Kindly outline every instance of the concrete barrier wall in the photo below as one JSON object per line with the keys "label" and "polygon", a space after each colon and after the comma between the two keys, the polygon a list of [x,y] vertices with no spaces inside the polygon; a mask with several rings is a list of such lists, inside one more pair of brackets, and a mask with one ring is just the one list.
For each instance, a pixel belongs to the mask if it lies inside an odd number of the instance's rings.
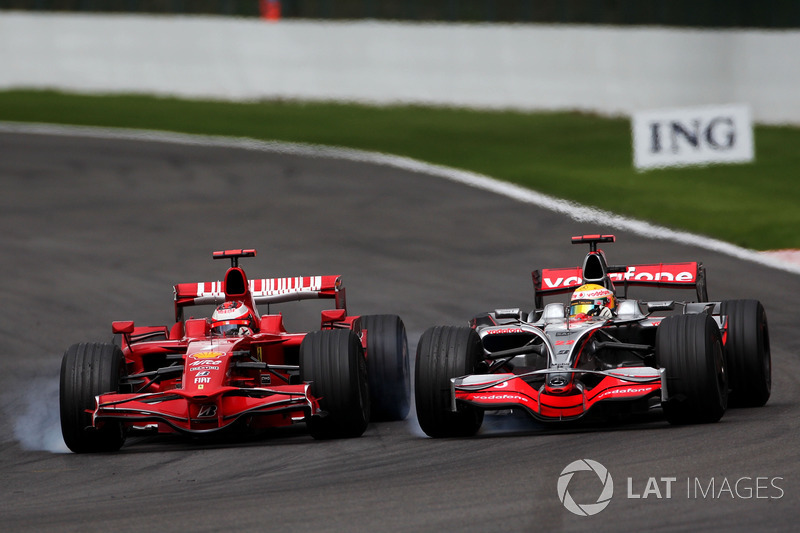
{"label": "concrete barrier wall", "polygon": [[572,109],[627,115],[639,110],[713,104],[748,103],[757,122],[800,124],[800,31],[787,32],[523,25],[414,24],[374,22],[322,22],[286,20],[274,24],[257,19],[23,13],[0,11],[0,88],[50,88],[86,92],[138,92],[193,97],[246,100],[275,98],[360,101],[379,104],[400,102],[532,110]]}

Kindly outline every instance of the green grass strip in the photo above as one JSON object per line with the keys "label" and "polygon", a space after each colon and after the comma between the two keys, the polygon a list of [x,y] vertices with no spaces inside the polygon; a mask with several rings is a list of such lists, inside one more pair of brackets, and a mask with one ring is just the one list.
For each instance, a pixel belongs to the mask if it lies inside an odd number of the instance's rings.
{"label": "green grass strip", "polygon": [[647,221],[716,238],[752,249],[800,248],[800,175],[800,128],[760,126],[755,129],[756,161],[748,164],[662,169],[640,173],[632,167],[630,120],[577,113],[531,113],[414,106],[371,106],[354,104],[271,101],[248,103],[186,100],[135,95],[80,95],[49,91],[14,91],[0,91],[0,120],[137,128],[343,146],[406,156],[428,162],[473,171],[526,186],[537,191]]}

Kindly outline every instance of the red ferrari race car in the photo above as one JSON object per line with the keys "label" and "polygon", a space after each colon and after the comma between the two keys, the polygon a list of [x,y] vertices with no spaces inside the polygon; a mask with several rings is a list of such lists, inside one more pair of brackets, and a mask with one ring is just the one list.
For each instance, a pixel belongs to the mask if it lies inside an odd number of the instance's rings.
{"label": "red ferrari race car", "polygon": [[[590,249],[581,266],[533,271],[535,309],[529,313],[516,309],[500,309],[473,317],[468,327],[439,326],[428,329],[421,337],[416,353],[415,396],[419,425],[431,437],[470,436],[480,429],[486,411],[519,410],[542,422],[572,421],[590,414],[617,416],[661,407],[665,418],[672,424],[715,422],[722,417],[729,403],[742,406],[763,406],[771,393],[771,365],[766,311],[758,300],[708,301],[704,266],[698,262],[609,266],[599,243],[615,242],[614,235],[585,235],[572,238],[573,244],[588,244]],[[695,290],[696,301],[642,301],[628,297],[628,288],[636,286]],[[561,302],[544,303],[545,296],[573,293],[568,306]]]}
{"label": "red ferrari race car", "polygon": [[[398,420],[406,418],[410,403],[410,376],[406,332],[402,320],[396,315],[349,316],[347,312],[345,294],[340,275],[248,280],[238,258],[256,256],[256,250],[215,251],[212,258],[232,260],[222,281],[177,284],[174,288],[175,322],[172,326],[137,326],[131,320],[112,323],[115,343],[82,343],[71,346],[63,356],[60,381],[60,411],[63,439],[75,453],[119,450],[129,432],[140,431],[202,435],[240,426],[256,430],[305,422],[312,437],[319,439],[361,436],[371,419]],[[287,332],[281,313],[260,314],[257,305],[318,298],[334,299],[335,308],[321,311],[321,329],[305,333]],[[216,305],[211,318],[183,318],[186,306]]]}

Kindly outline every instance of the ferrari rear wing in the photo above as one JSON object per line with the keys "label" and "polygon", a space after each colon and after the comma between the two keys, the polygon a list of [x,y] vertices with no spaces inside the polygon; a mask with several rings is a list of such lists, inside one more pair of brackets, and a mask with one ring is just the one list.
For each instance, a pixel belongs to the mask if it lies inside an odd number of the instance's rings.
{"label": "ferrari rear wing", "polygon": [[[247,281],[249,290],[255,304],[267,304],[309,299],[335,299],[336,309],[346,309],[345,291],[340,275],[297,277],[257,279]],[[226,297],[221,280],[212,282],[182,283],[174,286],[174,295],[176,316],[180,315],[181,309],[187,306],[223,303]]]}
{"label": "ferrari rear wing", "polygon": [[[664,263],[618,266],[609,266],[607,276],[616,288],[622,287],[626,296],[629,286],[643,286],[678,289],[696,289],[698,302],[708,302],[705,270],[701,262],[686,262],[682,263]],[[536,309],[543,309],[543,296],[569,293],[585,282],[583,269],[579,267],[535,270],[532,273]]]}

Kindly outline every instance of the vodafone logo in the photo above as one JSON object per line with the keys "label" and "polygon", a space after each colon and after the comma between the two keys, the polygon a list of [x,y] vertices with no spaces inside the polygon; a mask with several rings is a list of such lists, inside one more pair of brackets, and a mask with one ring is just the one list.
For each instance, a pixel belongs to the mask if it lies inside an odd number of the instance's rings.
{"label": "vodafone logo", "polygon": [[[609,273],[609,278],[616,283],[627,281],[654,282],[689,284],[696,282],[697,263],[677,263],[669,264],[633,265],[628,267],[625,273]],[[542,272],[542,289],[556,289],[573,287],[583,284],[581,269],[547,269]]]}
{"label": "vodafone logo", "polygon": [[589,299],[600,298],[608,296],[613,293],[606,289],[598,290],[582,291],[576,291],[573,295],[573,299]]}
{"label": "vodafone logo", "polygon": [[[566,466],[559,476],[557,487],[559,499],[566,509],[579,516],[591,516],[600,512],[608,506],[613,495],[613,480],[607,469],[601,463],[588,459],[579,459]],[[575,473],[583,471],[594,472],[602,485],[599,495],[594,503],[579,504],[573,498],[568,489]]]}
{"label": "vodafone logo", "polygon": [[618,282],[627,280],[640,281],[658,281],[684,283],[690,283],[695,281],[695,277],[693,273],[688,271],[683,271],[667,270],[668,265],[664,265],[664,269],[650,269],[643,267],[637,267],[629,267],[626,273],[612,273],[608,275],[612,280]]}
{"label": "vodafone logo", "polygon": [[515,327],[508,328],[502,328],[498,329],[486,330],[486,335],[497,334],[505,334],[520,333],[524,333],[525,331],[524,329]]}
{"label": "vodafone logo", "polygon": [[648,393],[652,391],[657,387],[654,386],[644,386],[640,387],[623,387],[612,389],[606,390],[601,393],[597,396],[597,399],[601,399],[606,398],[610,396],[629,395],[636,395]]}
{"label": "vodafone logo", "polygon": [[528,403],[529,399],[523,395],[519,394],[509,393],[507,394],[476,395],[471,398],[477,401],[511,401]]}
{"label": "vodafone logo", "polygon": [[543,279],[543,287],[550,289],[559,288],[564,288],[579,285],[582,283],[582,278],[575,276],[564,278],[565,277],[551,278],[547,277]]}
{"label": "vodafone logo", "polygon": [[651,388],[646,387],[642,388],[625,388],[615,389],[608,391],[612,394],[634,394],[648,392]]}

